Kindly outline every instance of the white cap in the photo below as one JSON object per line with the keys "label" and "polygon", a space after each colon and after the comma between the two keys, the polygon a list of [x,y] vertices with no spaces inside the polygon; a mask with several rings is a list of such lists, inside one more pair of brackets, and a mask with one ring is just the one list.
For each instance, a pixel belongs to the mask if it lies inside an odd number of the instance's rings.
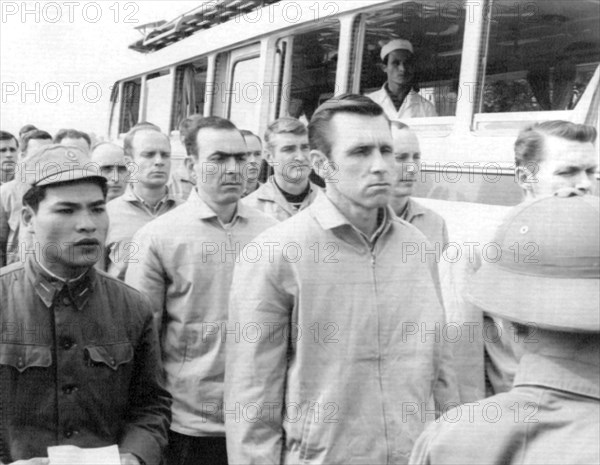
{"label": "white cap", "polygon": [[381,50],[381,60],[385,62],[385,57],[390,53],[395,50],[407,50],[414,54],[412,43],[410,41],[403,39],[393,39],[383,46]]}

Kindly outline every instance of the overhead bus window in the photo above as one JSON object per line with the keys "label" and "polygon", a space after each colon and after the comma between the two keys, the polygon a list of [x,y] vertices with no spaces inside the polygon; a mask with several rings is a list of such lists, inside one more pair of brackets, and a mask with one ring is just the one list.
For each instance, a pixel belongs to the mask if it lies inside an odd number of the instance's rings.
{"label": "overhead bus window", "polygon": [[400,3],[394,7],[363,14],[358,16],[354,25],[354,45],[353,69],[350,86],[353,90],[362,94],[369,94],[380,90],[388,80],[380,54],[382,46],[393,39],[404,39],[411,42],[414,52],[414,81],[413,89],[422,97],[432,103],[437,116],[455,116],[464,33],[465,13],[464,1],[444,2],[426,0],[417,2]]}
{"label": "overhead bus window", "polygon": [[110,102],[110,107],[109,126],[108,131],[109,137],[113,137],[113,129],[115,122],[115,111],[118,106],[119,96],[119,84],[118,82],[113,85],[111,89]]}
{"label": "overhead bus window", "polygon": [[138,122],[141,90],[141,79],[139,78],[124,83],[121,110],[121,115],[119,127],[119,133],[126,133]]}
{"label": "overhead bus window", "polygon": [[203,114],[204,108],[206,86],[208,62],[207,58],[202,58],[190,63],[180,66],[176,68],[175,88],[175,92],[173,104],[173,110],[171,122],[171,130],[177,130],[182,120],[193,114]]}
{"label": "overhead bus window", "polygon": [[600,2],[587,0],[555,1],[496,0],[488,10],[486,54],[484,58],[484,79],[478,104],[478,113],[492,113],[570,110],[574,108],[587,86],[600,60]]}
{"label": "overhead bus window", "polygon": [[148,75],[146,79],[146,105],[145,120],[158,125],[164,131],[168,131],[170,120],[171,101],[172,89],[172,82],[169,70],[162,70]]}
{"label": "overhead bus window", "polygon": [[340,28],[338,21],[320,29],[294,35],[288,38],[287,43],[291,49],[286,51],[287,69],[284,73],[283,82],[280,93],[280,114],[295,117],[307,124],[319,104],[336,94],[335,84]]}

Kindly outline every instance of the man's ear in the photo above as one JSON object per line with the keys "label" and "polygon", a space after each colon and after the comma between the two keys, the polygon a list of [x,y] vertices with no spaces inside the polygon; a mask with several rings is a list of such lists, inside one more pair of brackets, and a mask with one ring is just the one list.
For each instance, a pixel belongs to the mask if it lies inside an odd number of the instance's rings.
{"label": "man's ear", "polygon": [[192,179],[195,179],[196,175],[195,168],[195,162],[193,157],[189,156],[187,156],[184,160],[184,165]]}
{"label": "man's ear", "polygon": [[271,167],[273,167],[274,160],[274,156],[272,152],[267,148],[265,147],[263,150],[263,156],[264,158]]}
{"label": "man's ear", "polygon": [[532,171],[529,166],[524,165],[516,166],[515,173],[515,177],[517,182],[523,191],[526,196],[530,196],[534,194],[534,183],[537,182],[535,175]]}
{"label": "man's ear", "polygon": [[318,150],[311,150],[310,154],[312,166],[316,174],[320,176],[324,180],[327,182],[333,182],[334,176],[337,171],[335,163],[330,160],[322,151]]}
{"label": "man's ear", "polygon": [[31,207],[27,205],[24,205],[21,210],[21,223],[24,227],[29,233],[34,234],[35,232],[35,226],[34,221],[35,217],[35,213]]}

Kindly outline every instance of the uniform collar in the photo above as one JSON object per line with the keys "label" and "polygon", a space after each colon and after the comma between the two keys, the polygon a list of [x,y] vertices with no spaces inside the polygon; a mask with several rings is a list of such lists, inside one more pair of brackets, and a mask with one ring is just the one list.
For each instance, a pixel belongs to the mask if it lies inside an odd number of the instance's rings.
{"label": "uniform collar", "polygon": [[51,273],[39,264],[33,256],[28,256],[25,266],[26,273],[37,294],[46,306],[50,309],[58,294],[63,293],[73,302],[79,311],[83,310],[93,291],[93,285],[95,278],[95,272],[94,267],[91,267],[81,275],[74,279],[66,281]]}
{"label": "uniform collar", "polygon": [[523,356],[520,362],[514,382],[514,387],[521,386],[536,385],[556,390],[565,391],[600,400],[600,387],[598,383],[600,376],[600,367],[597,361],[588,361],[569,358],[561,358],[553,356],[527,353]]}
{"label": "uniform collar", "polygon": [[[194,188],[190,193],[187,203],[193,207],[199,218],[203,220],[218,217],[217,213],[202,199],[198,193],[197,188]],[[238,201],[237,204],[236,212],[230,224],[234,223],[238,217],[244,218],[248,218],[250,212],[249,208],[244,205],[243,202]]]}
{"label": "uniform collar", "polygon": [[[274,176],[270,176],[265,184],[261,185],[255,192],[258,199],[266,201],[271,201],[277,203],[283,207],[289,209],[289,204],[279,189],[275,184],[274,180]],[[309,192],[303,203],[310,202],[320,190],[313,183],[309,181]],[[289,212],[292,212],[291,208]]]}

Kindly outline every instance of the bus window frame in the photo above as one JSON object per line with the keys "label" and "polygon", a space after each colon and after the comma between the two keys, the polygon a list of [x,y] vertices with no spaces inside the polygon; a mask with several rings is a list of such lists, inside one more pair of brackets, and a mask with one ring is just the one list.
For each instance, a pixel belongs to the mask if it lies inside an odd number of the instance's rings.
{"label": "bus window frame", "polygon": [[[230,90],[233,83],[233,78],[237,64],[254,59],[258,59],[258,63],[259,69],[257,73],[257,79],[261,79],[260,71],[261,67],[261,41],[252,43],[224,51],[228,54],[227,59],[226,72],[227,80],[226,84]],[[231,120],[232,93],[228,92],[227,95],[227,100],[225,103],[225,118]],[[260,113],[258,108],[255,108],[256,118],[258,118]],[[220,89],[218,94],[222,94],[223,91]],[[262,104],[262,97],[260,101]]]}

